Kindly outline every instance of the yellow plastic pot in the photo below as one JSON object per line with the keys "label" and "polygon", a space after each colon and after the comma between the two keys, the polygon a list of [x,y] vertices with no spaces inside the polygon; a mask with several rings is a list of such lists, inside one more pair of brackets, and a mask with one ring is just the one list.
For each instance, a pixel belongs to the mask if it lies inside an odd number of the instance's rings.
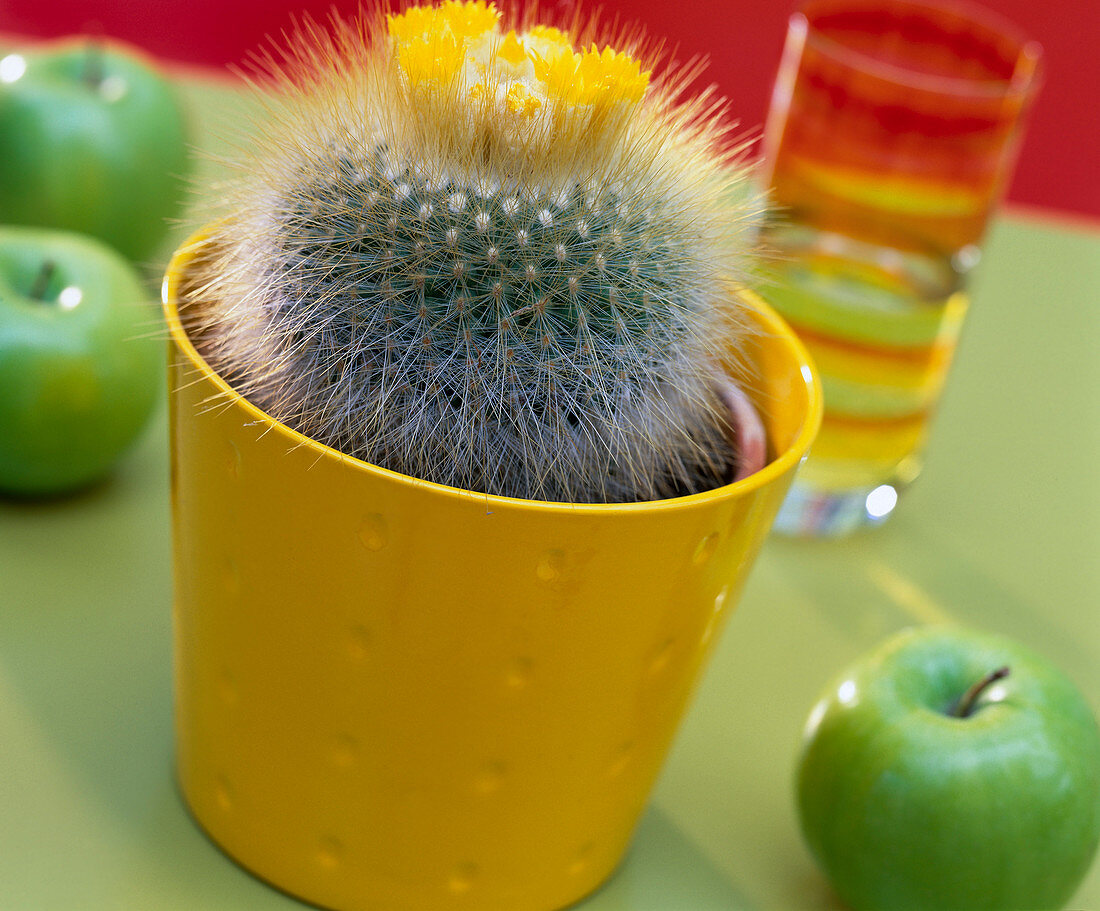
{"label": "yellow plastic pot", "polygon": [[821,391],[801,344],[772,311],[754,299],[754,355],[763,380],[753,392],[777,456],[763,471],[718,490],[673,500],[625,505],[567,505],[492,497],[418,481],[339,454],[271,419],[233,391],[197,354],[176,312],[181,287],[203,246],[201,235],[177,252],[165,280],[165,308],[172,341],[170,370],[175,566],[175,665],[178,772],[186,800],[203,829],[245,868],[289,893],[341,911],[413,909],[556,909],[572,903],[600,885],[620,861],[702,668],[821,419]]}

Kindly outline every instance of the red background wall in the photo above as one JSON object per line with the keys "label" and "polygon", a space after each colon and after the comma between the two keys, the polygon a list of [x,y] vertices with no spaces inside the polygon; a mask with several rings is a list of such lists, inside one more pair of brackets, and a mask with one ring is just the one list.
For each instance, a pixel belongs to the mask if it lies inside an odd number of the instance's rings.
{"label": "red background wall", "polygon": [[[985,0],[985,4],[1013,21],[1045,47],[1045,83],[1034,108],[1008,199],[1014,202],[1100,217],[1100,6],[1097,0]],[[243,60],[248,51],[290,25],[293,13],[306,9],[322,19],[332,7],[349,13],[358,7],[357,0],[103,0],[0,0],[0,33],[50,38],[93,29],[138,44],[164,59],[218,68]],[[700,53],[710,58],[709,78],[717,82],[745,126],[756,127],[762,123],[784,36],[786,18],[796,2],[790,0],[604,0],[603,10],[642,23],[651,34],[666,37],[682,59]],[[568,5],[572,0],[543,0],[543,6]]]}

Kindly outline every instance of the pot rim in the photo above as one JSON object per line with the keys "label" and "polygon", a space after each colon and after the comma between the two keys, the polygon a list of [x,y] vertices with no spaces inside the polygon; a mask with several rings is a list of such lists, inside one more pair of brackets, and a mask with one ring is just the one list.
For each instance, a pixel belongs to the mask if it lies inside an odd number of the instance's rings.
{"label": "pot rim", "polygon": [[820,427],[823,413],[823,393],[820,377],[804,345],[776,312],[759,297],[746,289],[738,290],[769,334],[781,338],[792,352],[799,366],[807,397],[807,413],[793,440],[781,453],[759,470],[740,480],[705,491],[674,498],[626,503],[579,503],[525,499],[478,492],[423,480],[366,462],[306,436],[264,412],[231,386],[205,360],[195,347],[183,325],[178,311],[179,287],[189,265],[208,241],[210,228],[200,228],[176,249],[168,265],[162,284],[161,299],[171,340],[206,381],[213,384],[225,401],[244,410],[267,433],[275,430],[288,440],[290,449],[306,447],[322,458],[333,458],[368,473],[411,487],[434,491],[439,495],[467,502],[474,501],[485,504],[486,508],[532,508],[540,511],[576,514],[605,514],[609,512],[641,513],[693,507],[704,502],[743,496],[768,485],[795,468],[808,451]]}

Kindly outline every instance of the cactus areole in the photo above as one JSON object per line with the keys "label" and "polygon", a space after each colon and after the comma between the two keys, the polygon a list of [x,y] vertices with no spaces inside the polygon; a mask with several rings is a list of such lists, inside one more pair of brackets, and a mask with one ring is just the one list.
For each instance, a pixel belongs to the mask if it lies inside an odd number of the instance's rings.
{"label": "cactus areole", "polygon": [[241,394],[293,429],[354,457],[425,480],[503,496],[574,502],[629,502],[678,496],[722,486],[735,477],[739,447],[723,386],[730,374],[751,385],[751,369],[737,356],[742,323],[735,288],[751,265],[751,237],[761,212],[723,105],[708,94],[683,98],[696,69],[653,74],[659,55],[634,33],[603,36],[592,21],[545,26],[485,3],[447,1],[438,6],[367,12],[358,22],[304,28],[285,51],[285,63],[268,59],[266,117],[257,126],[253,157],[240,162],[212,232],[205,273],[190,284],[188,325],[204,356]]}

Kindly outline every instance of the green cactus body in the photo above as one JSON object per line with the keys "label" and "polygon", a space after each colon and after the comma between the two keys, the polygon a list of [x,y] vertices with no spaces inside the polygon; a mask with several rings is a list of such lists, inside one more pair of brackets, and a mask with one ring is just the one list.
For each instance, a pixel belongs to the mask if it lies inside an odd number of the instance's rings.
{"label": "green cactus body", "polygon": [[[507,119],[515,110],[472,104],[463,78],[420,85],[393,63],[392,43],[366,47],[350,67],[347,44],[326,48],[326,102],[301,104],[282,119],[272,145],[278,150],[244,180],[214,238],[218,255],[203,293],[217,300],[208,317],[206,354],[216,368],[259,406],[302,433],[351,455],[421,479],[506,496],[578,502],[621,502],[675,496],[728,483],[734,461],[727,416],[715,388],[720,361],[727,361],[738,328],[728,289],[744,254],[741,239],[758,207],[727,202],[745,175],[720,154],[692,112],[672,107],[658,92],[657,104],[572,105],[547,93],[543,121]],[[451,3],[450,12],[492,7]],[[466,115],[444,107],[467,99]]]}

